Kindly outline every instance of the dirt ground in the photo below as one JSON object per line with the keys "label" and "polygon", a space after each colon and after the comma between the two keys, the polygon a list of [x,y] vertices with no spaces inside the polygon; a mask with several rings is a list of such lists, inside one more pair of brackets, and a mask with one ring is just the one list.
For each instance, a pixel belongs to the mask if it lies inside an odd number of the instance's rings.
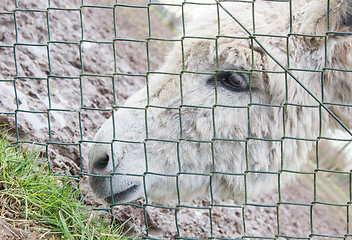
{"label": "dirt ground", "polygon": [[[7,123],[16,140],[31,143],[35,141],[49,161],[52,172],[81,176],[81,187],[85,196],[85,203],[90,206],[109,207],[94,197],[89,188],[85,174],[87,170],[86,159],[91,140],[100,126],[111,114],[111,106],[122,106],[126,98],[144,85],[146,80],[144,76],[126,76],[122,74],[145,74],[149,69],[154,70],[163,62],[164,54],[173,45],[168,42],[156,40],[145,41],[149,34],[156,38],[172,38],[176,33],[159,17],[160,11],[155,6],[151,7],[151,33],[148,29],[148,9],[123,6],[115,7],[116,35],[119,41],[111,42],[115,38],[114,13],[111,8],[96,7],[92,5],[113,6],[113,0],[85,0],[85,7],[80,8],[81,0],[52,0],[49,11],[23,11],[27,9],[45,10],[49,7],[47,0],[26,0],[18,1],[18,10],[14,16],[15,0],[1,0],[0,5],[0,124]],[[330,179],[331,174],[317,173],[314,181],[314,164],[306,165],[306,170],[312,174],[302,174],[296,182],[286,187],[281,187],[280,196],[277,192],[264,195],[244,207],[238,208],[234,202],[229,201],[225,202],[217,201],[212,206],[210,198],[187,203],[187,206],[178,206],[174,201],[165,206],[157,203],[146,205],[144,199],[137,200],[133,204],[113,207],[114,215],[122,222],[130,219],[127,225],[132,227],[131,234],[141,233],[140,237],[163,239],[185,238],[202,239],[212,238],[231,239],[241,238],[252,239],[258,238],[271,239],[334,239],[343,238],[347,233],[349,227],[349,208],[343,205],[335,206],[323,203],[344,204],[351,200],[345,193],[349,192],[348,176],[342,179],[338,188]],[[28,234],[19,229],[6,230],[7,223],[0,217],[0,239],[11,239],[11,234]],[[146,6],[146,0],[128,0],[118,2]],[[149,53],[150,66],[147,65]],[[132,39],[139,41],[126,41]],[[114,62],[114,50],[116,58]]]}

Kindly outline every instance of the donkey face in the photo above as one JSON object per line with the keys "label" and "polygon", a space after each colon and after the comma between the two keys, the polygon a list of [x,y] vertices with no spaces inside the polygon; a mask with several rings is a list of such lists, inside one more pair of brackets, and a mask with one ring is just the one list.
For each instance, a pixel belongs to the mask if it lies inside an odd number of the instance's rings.
{"label": "donkey face", "polygon": [[[336,33],[322,37],[328,31],[346,31],[350,22],[349,1],[331,1],[328,27],[326,1],[300,1],[293,3],[293,23],[290,27],[289,4],[260,1],[255,3],[255,38],[253,34],[252,4],[230,3],[226,5],[219,3],[222,10],[219,26],[217,18],[199,21],[190,27],[190,34],[201,38],[184,37],[182,44],[176,44],[159,73],[149,74],[149,86],[140,90],[127,100],[124,107],[119,109],[98,131],[94,140],[98,142],[91,148],[89,156],[89,172],[94,175],[90,179],[91,186],[97,196],[116,203],[125,202],[144,196],[160,201],[179,198],[185,201],[208,194],[242,201],[245,192],[250,196],[274,186],[280,172],[286,170],[298,170],[312,147],[312,142],[304,139],[317,139],[321,133],[337,128],[339,124],[333,119],[339,117],[343,123],[351,116],[349,110],[330,106],[319,110],[323,101],[351,103],[352,87],[348,72],[327,71],[325,67],[351,69],[352,57],[345,54],[351,43],[351,38]],[[298,34],[285,38],[291,31]],[[95,175],[109,175],[109,177],[100,177]]]}

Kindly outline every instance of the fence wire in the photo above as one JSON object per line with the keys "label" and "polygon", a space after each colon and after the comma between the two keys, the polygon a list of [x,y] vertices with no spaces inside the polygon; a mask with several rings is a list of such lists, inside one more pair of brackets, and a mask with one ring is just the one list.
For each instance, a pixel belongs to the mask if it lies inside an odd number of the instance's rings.
{"label": "fence wire", "polygon": [[[45,148],[48,165],[51,174],[59,174],[54,169],[50,149],[54,146],[58,148],[63,147],[73,147],[79,149],[79,170],[68,176],[80,179],[90,175],[84,167],[86,157],[83,153],[82,148],[97,142],[88,137],[82,119],[87,112],[107,113],[112,116],[115,111],[121,108],[144,111],[147,116],[147,110],[153,108],[179,111],[180,125],[182,129],[182,109],[189,108],[202,108],[212,111],[213,117],[217,108],[242,108],[248,112],[249,135],[245,140],[218,138],[214,133],[214,138],[209,141],[189,139],[182,137],[182,130],[179,138],[175,140],[157,139],[150,138],[148,134],[148,124],[146,124],[146,138],[142,141],[128,141],[114,138],[112,142],[99,142],[110,145],[113,150],[113,143],[118,142],[140,144],[147,148],[146,144],[150,141],[157,141],[175,144],[178,150],[180,144],[184,141],[211,145],[211,150],[216,141],[233,141],[242,142],[247,148],[248,140],[269,141],[280,144],[284,148],[284,140],[311,141],[315,143],[316,158],[312,168],[306,171],[297,171],[281,170],[277,172],[264,172],[248,170],[242,173],[232,173],[216,171],[214,156],[213,161],[214,169],[209,173],[191,173],[180,170],[177,174],[171,175],[152,172],[148,170],[148,158],[145,152],[147,170],[142,175],[126,174],[132,176],[137,176],[144,179],[148,176],[153,175],[161,177],[175,178],[178,188],[179,178],[185,175],[198,175],[210,179],[210,193],[214,193],[211,182],[214,175],[225,175],[243,177],[245,184],[248,174],[268,174],[277,176],[278,186],[278,200],[276,204],[266,204],[254,203],[246,198],[244,204],[239,205],[220,203],[211,198],[209,206],[196,206],[182,203],[178,192],[178,203],[174,206],[166,206],[153,203],[146,197],[145,203],[141,205],[133,203],[113,204],[103,210],[112,211],[117,205],[127,205],[139,208],[143,211],[145,226],[145,235],[142,239],[155,239],[149,231],[152,226],[148,217],[147,208],[156,208],[170,210],[174,215],[177,239],[196,239],[185,235],[180,229],[179,216],[182,209],[194,209],[208,212],[210,233],[207,239],[235,239],[235,237],[226,238],[217,236],[214,232],[213,212],[215,208],[237,209],[241,211],[243,232],[239,239],[347,239],[352,236],[350,232],[350,208],[352,195],[351,190],[351,172],[347,170],[334,170],[321,167],[319,151],[319,145],[322,140],[345,142],[349,144],[350,138],[328,138],[321,134],[316,138],[299,138],[283,136],[277,139],[254,138],[250,134],[250,109],[256,106],[284,109],[288,107],[316,108],[320,111],[326,111],[338,122],[345,132],[352,136],[351,132],[336,116],[328,107],[332,105],[352,107],[347,104],[330,103],[314,95],[295,75],[295,71],[320,72],[323,79],[325,71],[342,71],[351,72],[351,69],[340,69],[328,67],[325,59],[325,67],[320,70],[309,70],[290,67],[289,46],[290,38],[297,36],[317,38],[325,38],[325,45],[329,36],[334,34],[347,35],[352,33],[331,32],[328,28],[325,35],[303,35],[292,31],[292,13],[291,11],[290,33],[286,35],[275,35],[256,33],[255,29],[254,12],[256,1],[246,0],[219,0],[211,3],[207,2],[170,2],[166,3],[150,0],[143,4],[136,4],[136,1],[111,1],[106,6],[98,1],[87,1],[83,0],[75,7],[60,7],[52,0],[44,1],[39,9],[24,7],[26,0],[16,0],[11,8],[0,9],[0,20],[11,22],[10,27],[0,28],[0,34],[9,34],[14,40],[9,42],[0,41],[0,53],[7,53],[0,56],[13,59],[12,71],[1,75],[0,84],[12,85],[15,107],[11,110],[0,110],[1,122],[5,119],[14,119],[14,127],[16,135],[16,143],[34,144]],[[248,39],[251,43],[253,55],[253,47],[256,43],[275,63],[281,67],[281,71],[273,72],[269,70],[260,72],[284,74],[286,81],[289,77],[293,79],[315,100],[316,105],[308,106],[291,103],[287,99],[283,105],[261,104],[251,100],[247,106],[230,106],[221,104],[217,102],[212,106],[189,105],[184,103],[181,90],[181,105],[177,107],[171,107],[154,105],[149,102],[148,82],[150,75],[157,74],[179,76],[181,87],[183,75],[187,73],[214,75],[214,72],[182,71],[178,73],[152,71],[150,45],[154,42],[170,42],[180,44],[182,51],[184,42],[188,39],[196,39],[213,41],[217,47],[218,38]],[[214,6],[223,11],[232,17],[234,24],[239,24],[248,36],[227,36],[219,34],[210,38],[187,34],[184,8],[191,5],[196,7],[207,6]],[[288,202],[282,199],[280,178],[282,174],[306,175],[313,178],[313,201],[305,203]],[[346,232],[341,235],[322,234],[316,230],[313,216],[314,208],[318,205],[341,208],[345,211],[346,227]],[[121,102],[117,92],[120,86],[113,80],[117,77],[129,77],[146,79],[148,101],[144,108],[124,106]],[[177,38],[154,37],[151,17],[156,11],[156,7],[168,7],[180,9],[181,37]],[[280,213],[283,206],[296,207],[308,207],[310,212],[310,233],[305,236],[289,236],[282,233],[283,225],[280,221]],[[320,174],[343,175],[348,177],[348,201],[344,203],[335,203],[321,201],[318,196],[318,179]],[[116,19],[121,8],[130,9],[140,9],[147,12],[147,37],[139,39],[121,37],[118,32],[121,27]],[[246,224],[246,210],[251,207],[258,208],[271,208],[276,210],[276,233],[272,236],[259,236],[251,235],[251,231]],[[133,72],[123,72],[119,67],[118,44],[122,42],[145,45],[146,55],[146,69],[145,73]],[[86,22],[84,14],[85,10],[94,11],[108,10],[112,12],[114,34],[110,40],[98,40],[84,32],[92,22]],[[88,77],[100,78],[111,82],[112,101],[109,107],[91,107],[86,104],[84,87]],[[112,49],[113,61],[113,67],[111,72],[95,74],[89,72],[83,50],[87,44],[95,44],[99,47],[107,46]],[[73,76],[56,74],[55,63],[52,48],[58,45],[66,45],[78,49],[79,68],[80,72]],[[43,94],[47,96],[46,109],[32,110],[24,108],[18,95],[22,94],[18,83],[22,80],[28,81],[29,85],[36,81],[44,82]],[[58,40],[54,36],[55,28],[50,15],[58,12],[70,14],[77,14],[79,23],[79,37],[73,41]],[[79,139],[69,143],[57,141],[53,133],[58,130],[53,128],[52,119],[56,117],[56,113],[75,114],[78,125],[78,130]],[[79,102],[78,107],[66,108],[52,102],[53,82],[63,80],[75,82],[79,90]],[[31,114],[44,116],[47,120],[47,140],[38,142],[34,138],[28,140],[21,137],[21,124],[19,119],[23,118],[24,114]],[[22,41],[20,31],[27,26],[18,24],[20,14],[41,14],[45,16],[40,19],[46,33],[46,39],[32,42]],[[19,58],[18,52],[24,48],[41,50],[44,62],[41,67],[45,68],[46,76],[29,75],[23,72],[21,65],[23,60]],[[224,6],[223,2],[232,2],[252,5],[253,13],[253,31],[249,30],[234,16]],[[280,63],[261,43],[258,37],[269,37],[287,39],[287,65]],[[292,10],[292,2],[288,0],[278,0],[273,2],[281,2]],[[110,178],[118,173],[113,173],[108,176],[97,176]],[[259,70],[252,68],[248,73]],[[178,153],[178,162],[181,167],[180,157]],[[0,63],[5,63],[4,59],[0,59]],[[216,66],[219,70],[219,61]],[[67,29],[68,35],[71,29]],[[215,129],[215,121],[212,128]],[[246,151],[247,167],[248,159]]]}

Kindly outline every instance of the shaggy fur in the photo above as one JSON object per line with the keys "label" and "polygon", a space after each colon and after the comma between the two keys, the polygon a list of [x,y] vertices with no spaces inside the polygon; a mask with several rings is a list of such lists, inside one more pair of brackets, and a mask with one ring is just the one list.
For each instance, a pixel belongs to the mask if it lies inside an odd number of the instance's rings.
{"label": "shaggy fur", "polygon": [[[327,0],[292,0],[292,25],[290,25],[290,4],[286,2],[258,1],[254,3],[255,29],[253,29],[252,4],[236,2],[220,3],[220,30],[218,24],[217,14],[210,14],[190,26],[186,25],[186,35],[207,38],[183,38],[183,52],[180,43],[176,43],[160,71],[176,74],[149,74],[149,87],[141,89],[127,100],[125,105],[143,109],[119,109],[101,128],[95,136],[95,142],[110,142],[115,138],[113,144],[96,143],[92,148],[89,157],[89,173],[96,175],[108,175],[113,173],[112,178],[91,177],[91,186],[96,195],[111,202],[113,189],[114,202],[127,202],[143,196],[159,201],[167,201],[178,197],[177,191],[182,201],[188,201],[198,197],[209,196],[211,190],[215,197],[243,201],[246,192],[248,198],[278,185],[277,174],[283,171],[298,171],[319,137],[324,136],[342,127],[318,102],[324,102],[326,107],[347,126],[351,128],[351,108],[338,106],[329,103],[352,104],[352,80],[350,72],[333,70],[329,68],[352,69],[351,36],[338,33],[350,30],[352,1],[330,0],[329,15]],[[239,70],[248,72],[249,89],[237,91],[232,90],[214,78],[215,72],[221,70]],[[281,173],[279,179],[284,183],[293,174]],[[257,35],[254,39],[247,38],[254,30]],[[317,99],[313,98],[300,84],[312,93]],[[233,73],[237,79],[245,74]],[[289,68],[292,76],[286,73],[284,68]],[[267,34],[283,36],[273,38]],[[210,73],[214,74],[197,74],[193,72]]]}

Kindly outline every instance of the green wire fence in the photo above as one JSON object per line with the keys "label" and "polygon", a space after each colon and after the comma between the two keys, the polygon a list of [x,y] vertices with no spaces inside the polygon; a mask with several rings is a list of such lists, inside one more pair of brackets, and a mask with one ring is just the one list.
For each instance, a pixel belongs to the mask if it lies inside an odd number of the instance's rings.
{"label": "green wire fence", "polygon": [[[176,175],[167,175],[148,171],[148,158],[145,152],[146,171],[143,175],[127,174],[145,179],[149,175],[175,178],[178,187],[179,178],[185,175],[199,175],[210,179],[210,190],[213,176],[217,174],[243,178],[245,183],[248,173],[277,175],[278,183],[278,201],[274,204],[251,203],[246,197],[244,205],[221,203],[214,201],[212,194],[209,206],[184,205],[178,192],[178,203],[174,206],[155,205],[146,197],[145,203],[139,205],[134,203],[112,204],[107,208],[97,209],[111,211],[118,205],[128,205],[142,210],[144,216],[145,228],[143,239],[156,239],[150,230],[153,226],[148,217],[147,208],[155,208],[168,211],[174,215],[176,239],[199,239],[195,236],[189,237],[180,229],[179,212],[184,209],[205,211],[208,215],[209,239],[348,239],[352,237],[350,231],[351,171],[324,169],[320,160],[319,145],[322,140],[350,143],[350,139],[328,138],[320,134],[319,138],[309,139],[284,137],[277,139],[268,139],[254,138],[249,135],[247,139],[241,140],[214,137],[211,141],[206,141],[187,139],[182,136],[182,108],[204,108],[212,112],[214,120],[215,108],[242,108],[248,112],[248,126],[250,134],[250,108],[256,106],[284,109],[290,106],[316,109],[328,112],[351,137],[351,132],[331,111],[327,106],[340,104],[325,102],[324,98],[320,99],[310,92],[308,88],[295,77],[293,71],[320,72],[323,79],[325,72],[330,70],[352,72],[350,69],[329,68],[326,63],[322,70],[311,70],[291,68],[289,63],[285,66],[277,60],[261,43],[257,37],[273,37],[287,39],[287,57],[289,62],[289,46],[290,38],[294,36],[327,38],[331,34],[349,35],[349,32],[332,32],[329,28],[324,36],[296,34],[292,29],[292,11],[291,13],[290,33],[286,35],[272,35],[255,33],[255,0],[220,0],[212,2],[204,1],[165,2],[149,0],[129,1],[110,0],[102,1],[85,0],[64,2],[49,0],[36,3],[29,0],[16,0],[11,2],[0,3],[0,78],[0,86],[10,97],[6,98],[7,103],[0,100],[0,123],[7,122],[14,130],[16,144],[34,144],[45,149],[45,155],[51,175],[68,175],[79,180],[92,176],[86,171],[86,149],[94,143],[92,137],[106,117],[121,108],[143,111],[147,117],[147,109],[154,108],[179,111],[181,135],[177,140],[154,139],[148,137],[148,126],[146,122],[146,139],[142,141],[124,141],[114,138],[112,142],[101,142],[113,146],[114,142],[120,142],[143,145],[145,150],[147,141],[158,141],[175,144],[178,150],[181,142],[186,141],[214,146],[215,141],[237,141],[247,146],[249,140],[269,141],[277,143],[284,147],[283,140],[313,141],[316,145],[316,157],[310,167],[298,172],[284,170],[277,172],[261,172],[248,170],[244,173],[228,173],[216,171],[214,156],[212,157],[214,169],[209,173],[191,173],[180,170]],[[261,47],[266,54],[282,69],[278,72],[257,70],[253,68],[245,73],[251,74],[255,71],[283,74],[286,78],[291,78],[315,100],[316,105],[304,106],[291,103],[286,98],[286,103],[282,105],[261,104],[252,101],[251,90],[249,106],[229,106],[217,103],[212,106],[197,106],[184,104],[182,96],[182,76],[187,73],[211,75],[215,76],[215,72],[201,72],[183,71],[179,73],[161,72],[153,70],[157,62],[153,62],[153,55],[162,44],[180,44],[182,52],[185,39],[200,39],[214,41],[216,47],[219,38],[247,39],[251,41],[252,51],[255,44]],[[187,35],[186,31],[185,8],[189,6],[197,7],[210,6],[215,7],[232,17],[234,24],[239,24],[248,35],[248,37],[219,35],[209,38]],[[159,74],[179,76],[181,89],[181,106],[173,107],[152,105],[149,101],[149,76],[153,74]],[[282,197],[280,178],[281,174],[294,174],[313,179],[312,201],[303,203],[289,202]],[[314,208],[319,205],[325,207],[337,207],[345,213],[345,232],[340,235],[323,234],[315,229]],[[280,220],[282,207],[304,207],[309,209],[309,233],[304,236],[287,235],[282,233],[283,225]],[[324,202],[318,196],[318,180],[322,174],[341,176],[348,179],[348,192],[340,193],[347,196],[348,200],[342,203]],[[261,236],[253,235],[247,223],[247,209],[252,208],[272,208],[276,214],[276,231],[272,236]],[[234,209],[240,211],[240,217],[234,216],[237,220],[241,219],[243,231],[236,236],[221,237],[214,230],[214,213],[215,208]],[[144,108],[124,106],[123,101],[117,92],[123,95],[123,80],[128,78],[140,79],[147,85],[147,102]],[[163,11],[168,8],[177,9],[181,12],[179,20],[181,37],[166,36],[156,36],[153,26],[153,17],[158,15],[162,21],[167,22]],[[145,71],[123,70],[124,66],[120,66],[119,44],[124,44],[132,49],[134,44],[144,47]],[[128,37],[128,33],[120,32],[125,27],[120,24],[119,19],[122,9],[128,11],[143,11],[146,17],[135,24],[144,24],[144,29],[136,28],[143,33],[138,37]],[[252,5],[253,31],[246,29],[242,23],[226,9],[222,2],[238,2]],[[56,136],[60,129],[55,125],[58,114],[74,116],[76,131],[70,141],[61,141]],[[111,30],[106,38],[98,39],[94,38],[94,31],[98,31],[100,25],[91,31],[86,30],[96,23],[88,17],[94,11],[108,13],[105,18],[109,19]],[[108,72],[91,71],[91,64],[95,64],[99,69],[99,62],[94,62],[94,56],[85,53],[91,50],[86,46],[95,46],[102,49],[111,49],[111,54],[105,58],[112,61]],[[60,150],[77,149],[70,151],[78,154],[73,162],[79,167],[72,170],[64,171],[54,162],[52,149]],[[41,116],[40,120],[46,119],[44,125],[37,128],[47,136],[39,139],[29,133],[23,134],[27,129],[23,127],[24,115],[29,119],[34,116]],[[97,103],[87,104],[93,99],[87,99],[86,94],[89,87],[99,87],[99,82],[109,83],[110,89],[97,90],[98,94],[109,94],[109,105]],[[39,81],[42,87],[33,87],[36,92],[33,96],[42,95],[46,97],[35,101],[45,101],[39,109],[29,106],[25,107],[21,99],[23,93],[30,94],[31,85]],[[67,61],[75,67],[74,73],[60,72],[55,65],[61,60],[56,58],[56,54],[69,48],[76,49],[66,53]],[[55,91],[63,90],[71,84],[74,89],[71,96],[74,101],[59,105],[53,98]],[[40,35],[25,36],[26,18],[35,19],[35,15],[40,15],[38,28]],[[76,22],[74,31],[68,25],[64,33],[56,32],[55,25],[60,21],[68,24],[71,20],[68,15],[74,16]],[[42,74],[36,75],[23,61],[32,61]],[[85,120],[89,114],[101,115],[95,124],[93,120],[87,124]],[[292,0],[274,0],[292,9]],[[118,172],[107,176],[98,176],[110,178]],[[135,17],[126,13],[123,17]],[[96,79],[96,83],[91,83],[89,79]],[[327,178],[327,184],[335,179]],[[56,152],[58,159],[62,156]],[[59,85],[65,81],[67,85]]]}

